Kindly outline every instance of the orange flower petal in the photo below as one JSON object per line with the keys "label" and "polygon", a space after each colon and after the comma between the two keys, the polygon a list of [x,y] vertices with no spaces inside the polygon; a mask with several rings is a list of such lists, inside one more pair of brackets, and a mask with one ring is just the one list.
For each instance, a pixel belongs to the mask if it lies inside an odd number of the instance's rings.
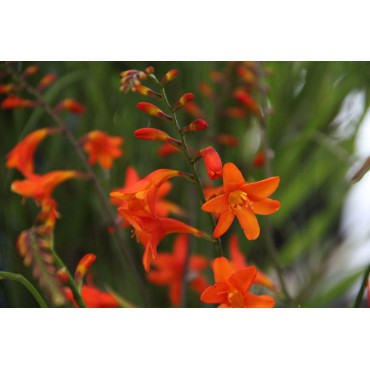
{"label": "orange flower petal", "polygon": [[210,304],[215,303],[222,303],[227,302],[227,298],[229,291],[229,286],[225,283],[221,282],[209,287],[202,293],[200,299],[202,302]]}
{"label": "orange flower petal", "polygon": [[245,182],[244,178],[240,171],[234,164],[229,162],[224,165],[223,170],[223,187],[225,192],[230,192],[239,189]]}
{"label": "orange flower petal", "polygon": [[213,264],[214,278],[216,283],[222,282],[228,280],[230,276],[234,273],[234,269],[230,262],[224,257],[219,257],[215,259],[214,258]]}
{"label": "orange flower petal", "polygon": [[257,270],[255,266],[251,266],[244,269],[240,270],[235,273],[229,278],[229,282],[241,292],[246,293],[249,289],[255,279],[257,274]]}
{"label": "orange flower petal", "polygon": [[182,286],[182,282],[181,280],[173,282],[170,286],[170,290],[169,295],[170,301],[172,305],[177,307],[180,306],[181,300]]}
{"label": "orange flower petal", "polygon": [[229,244],[230,255],[232,263],[234,264],[237,269],[241,269],[247,267],[247,262],[245,257],[241,252],[239,248],[238,238],[236,234],[233,234],[230,239]]}
{"label": "orange flower petal", "polygon": [[241,207],[236,211],[236,215],[241,226],[244,232],[244,233],[248,240],[252,240],[257,239],[260,233],[260,228],[258,222],[258,221],[255,215],[249,208],[245,207]]}
{"label": "orange flower petal", "polygon": [[257,202],[262,200],[266,198],[270,195],[275,192],[280,182],[280,177],[276,176],[277,177],[271,177],[254,183],[246,184],[241,187],[241,190],[247,193],[249,199],[253,201],[253,202]]}
{"label": "orange flower petal", "polygon": [[247,292],[245,296],[246,300],[246,307],[253,308],[271,308],[275,306],[275,301],[273,297],[266,295],[262,295],[258,296],[252,293]]}
{"label": "orange flower petal", "polygon": [[215,238],[217,238],[224,234],[230,227],[234,219],[234,212],[229,209],[231,208],[227,208],[220,216],[216,227],[214,231],[213,236]]}
{"label": "orange flower petal", "polygon": [[218,213],[222,213],[223,212],[227,209],[228,205],[228,198],[227,194],[223,194],[214,198],[213,198],[202,205],[201,209],[206,212]]}
{"label": "orange flower petal", "polygon": [[274,213],[280,209],[281,204],[279,201],[270,199],[271,198],[267,198],[263,200],[258,202],[253,203],[253,211],[255,214],[264,215],[269,215]]}

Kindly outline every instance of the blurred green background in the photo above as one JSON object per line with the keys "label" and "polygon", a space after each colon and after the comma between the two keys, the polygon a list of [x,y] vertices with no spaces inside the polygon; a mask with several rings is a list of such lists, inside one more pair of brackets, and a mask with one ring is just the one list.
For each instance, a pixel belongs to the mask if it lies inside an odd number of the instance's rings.
{"label": "blurred green background", "polygon": [[[263,64],[270,72],[266,79],[268,100],[272,110],[268,123],[268,137],[273,153],[273,174],[281,177],[281,183],[273,198],[281,201],[282,209],[271,217],[275,239],[288,288],[294,297],[296,306],[305,307],[347,307],[353,305],[351,289],[359,284],[363,272],[369,261],[355,268],[345,268],[338,252],[344,245],[350,257],[352,245],[347,243],[340,226],[345,198],[352,185],[348,179],[348,173],[357,162],[355,151],[355,137],[369,105],[370,79],[370,64],[366,62],[267,62]],[[168,96],[173,104],[184,92],[195,92],[197,103],[205,113],[210,129],[187,138],[194,152],[211,144],[218,151],[223,162],[232,161],[242,169],[247,180],[259,180],[265,178],[263,170],[252,165],[254,156],[260,149],[260,132],[255,118],[251,114],[246,118],[229,118],[220,113],[222,109],[237,104],[232,94],[233,89],[242,84],[230,74],[229,89],[223,89],[210,78],[210,71],[228,72],[233,65],[227,62],[40,62],[41,72],[29,79],[36,86],[43,74],[56,73],[58,80],[46,90],[45,97],[53,107],[64,98],[74,98],[86,106],[84,115],[62,114],[65,124],[70,127],[77,138],[94,129],[104,130],[111,135],[124,136],[124,156],[116,160],[111,171],[107,172],[96,165],[94,169],[108,197],[110,191],[123,185],[126,167],[134,166],[142,177],[159,168],[189,169],[181,154],[161,159],[157,154],[160,143],[138,141],[132,134],[135,129],[150,126],[166,130],[174,135],[171,127],[140,112],[135,106],[138,101],[156,102],[133,93],[124,94],[119,91],[119,72],[129,69],[144,69],[150,65],[155,66],[155,73],[160,79],[169,69],[178,69],[179,76],[167,86]],[[55,196],[62,216],[56,225],[55,243],[57,251],[72,271],[81,257],[88,252],[98,255],[92,271],[94,284],[103,290],[109,287],[139,306],[143,304],[126,262],[117,257],[113,239],[107,230],[107,221],[91,183],[72,179],[56,189]],[[38,210],[32,199],[21,204],[21,197],[9,191],[11,182],[22,177],[17,171],[5,169],[5,156],[21,139],[35,129],[54,125],[49,116],[38,109],[0,110],[0,270],[22,273],[37,285],[33,279],[29,268],[24,267],[16,251],[16,239],[20,232],[31,227]],[[43,173],[58,169],[84,170],[77,156],[63,136],[54,135],[47,138],[39,147],[36,157],[36,172]],[[199,210],[191,185],[175,178],[169,198],[191,212],[190,223],[205,231],[211,232],[206,215]],[[260,239],[247,242],[236,221],[231,231],[238,234],[242,250],[246,253],[249,262],[256,264],[278,281],[264,246],[263,225]],[[23,287],[8,281],[0,281],[0,307],[32,307],[36,305],[33,299]],[[168,288],[151,285],[148,281],[146,285],[152,307],[168,307]],[[145,276],[141,264],[142,248],[130,235],[130,230],[126,229],[122,233],[125,241],[134,252],[140,273]],[[236,135],[240,146],[230,148],[217,142],[214,135],[221,133]],[[192,239],[193,251],[212,258],[212,245],[198,239]],[[213,88],[217,105],[199,91],[200,82],[206,82]],[[189,292],[188,307],[201,307],[197,294]],[[174,236],[169,236],[159,246],[158,251],[170,250]],[[195,119],[186,112],[180,112],[180,122],[185,125]],[[198,167],[206,184],[211,184],[200,161]],[[16,64],[20,71],[32,64],[26,62]],[[223,238],[226,253],[231,230]],[[348,117],[352,103],[358,107],[353,116]],[[212,274],[210,270],[206,273],[211,284]]]}

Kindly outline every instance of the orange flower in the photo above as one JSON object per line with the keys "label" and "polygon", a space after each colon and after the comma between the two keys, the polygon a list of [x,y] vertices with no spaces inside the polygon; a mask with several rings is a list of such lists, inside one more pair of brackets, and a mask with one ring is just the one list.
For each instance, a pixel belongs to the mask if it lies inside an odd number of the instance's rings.
{"label": "orange flower", "polygon": [[119,147],[121,146],[124,141],[122,137],[116,136],[111,136],[101,131],[97,130],[93,130],[84,136],[81,141],[83,144],[83,148],[89,155],[89,160],[90,164],[94,164],[97,162],[105,169],[109,170],[112,166],[114,158],[115,159],[122,156],[123,152]]}
{"label": "orange flower", "polygon": [[141,180],[136,182],[131,185],[110,193],[110,196],[115,199],[126,202],[121,203],[121,206],[127,209],[128,211],[139,212],[143,212],[156,215],[156,202],[157,193],[162,184],[173,177],[183,175],[183,172],[169,169],[159,169],[154,171]]}
{"label": "orange flower", "polygon": [[7,157],[6,168],[16,168],[26,176],[33,173],[34,169],[34,155],[37,148],[40,143],[47,135],[57,133],[61,131],[61,129],[55,128],[43,128],[33,132],[28,135],[20,142],[8,153]]}
{"label": "orange flower", "polygon": [[[120,304],[112,294],[102,291],[94,287],[95,286],[84,285],[81,290],[81,294],[82,298],[85,303],[87,308],[119,308]],[[74,302],[73,294],[70,288],[65,288],[65,294],[67,299],[71,302],[73,302],[75,307],[79,307],[75,301]]]}
{"label": "orange flower", "polygon": [[214,148],[210,146],[205,148],[204,148],[199,151],[199,155],[203,158],[207,173],[210,179],[214,180],[222,177],[222,163],[220,158],[218,154]]}
{"label": "orange flower", "polygon": [[41,90],[45,89],[48,86],[54,82],[57,78],[57,76],[56,75],[51,73],[44,76],[41,80],[38,85],[38,89]]}
{"label": "orange flower", "polygon": [[265,295],[258,296],[248,291],[255,280],[257,271],[255,266],[248,267],[240,270],[235,269],[231,263],[224,257],[219,257],[214,260],[213,267],[215,283],[213,286],[209,286],[201,295],[201,301],[208,304],[220,304],[219,307],[224,308],[272,308],[275,304],[273,297]]}
{"label": "orange flower", "polygon": [[157,247],[164,237],[170,234],[177,233],[191,234],[195,236],[200,237],[205,233],[184,223],[176,219],[160,217],[156,217],[149,213],[145,215],[138,212],[133,212],[122,207],[117,210],[130,224],[134,228],[137,241],[143,245],[144,249],[143,262],[144,270],[149,271],[151,262],[157,258]]}
{"label": "orange flower", "polygon": [[[229,243],[231,263],[232,263],[236,270],[240,270],[244,268],[248,267],[247,261],[245,257],[241,252],[239,246],[238,238],[236,234],[233,234],[230,239]],[[263,273],[257,268],[257,274],[255,279],[254,284],[262,285],[271,290],[276,290],[276,286],[272,281],[267,275]]]}
{"label": "orange flower", "polygon": [[77,171],[53,171],[48,173],[44,175],[38,175],[34,174],[30,175],[27,179],[23,180],[18,180],[14,181],[11,185],[11,190],[16,193],[25,197],[33,198],[37,201],[42,201],[46,199],[50,199],[53,191],[56,186],[65,181],[72,178],[85,178],[86,175]]}
{"label": "orange flower", "polygon": [[38,104],[35,102],[27,99],[23,99],[17,96],[8,96],[7,98],[2,101],[1,106],[2,109],[12,109],[19,108],[34,107]]}
{"label": "orange flower", "polygon": [[[156,270],[151,270],[147,276],[148,280],[154,284],[161,285],[168,285],[170,301],[173,306],[179,306],[180,304],[184,278],[184,270],[188,246],[188,235],[179,235],[175,240],[173,249],[173,253],[159,253],[156,259],[152,263]],[[201,293],[207,286],[207,284],[203,276],[199,273],[206,268],[208,264],[208,261],[205,257],[197,255],[191,255],[189,262],[188,274],[190,287],[197,292]]]}
{"label": "orange flower", "polygon": [[56,108],[57,113],[58,112],[62,110],[66,110],[73,113],[80,114],[84,113],[85,109],[85,107],[81,104],[76,101],[76,100],[68,98],[69,99],[65,99],[61,102],[60,102]]}
{"label": "orange flower", "polygon": [[274,214],[280,207],[279,201],[268,198],[277,188],[280,181],[280,177],[273,177],[253,183],[246,183],[243,176],[237,167],[232,163],[226,163],[223,168],[223,193],[207,202],[202,206],[202,210],[206,212],[217,213],[221,214],[213,234],[216,239],[227,231],[233,222],[235,216],[237,217],[247,239],[252,240],[258,238],[260,232],[260,228],[255,214],[264,215]]}
{"label": "orange flower", "polygon": [[157,152],[160,157],[166,157],[173,154],[179,153],[181,150],[171,144],[167,143],[166,143],[159,147]]}

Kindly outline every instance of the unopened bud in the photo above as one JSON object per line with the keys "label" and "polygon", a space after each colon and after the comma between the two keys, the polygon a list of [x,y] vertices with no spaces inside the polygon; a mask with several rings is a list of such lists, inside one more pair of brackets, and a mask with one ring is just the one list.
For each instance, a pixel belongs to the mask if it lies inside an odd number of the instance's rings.
{"label": "unopened bud", "polygon": [[150,103],[142,102],[141,102],[137,104],[137,108],[144,112],[144,113],[160,118],[170,121],[172,121],[172,117],[168,115],[161,110],[156,106]]}

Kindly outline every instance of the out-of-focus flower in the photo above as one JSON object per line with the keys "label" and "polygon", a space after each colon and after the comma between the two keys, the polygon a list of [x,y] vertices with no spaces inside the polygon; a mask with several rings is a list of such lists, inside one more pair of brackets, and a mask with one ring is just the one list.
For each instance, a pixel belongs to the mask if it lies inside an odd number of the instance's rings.
{"label": "out-of-focus flower", "polygon": [[43,90],[44,89],[51,84],[57,79],[57,77],[56,75],[51,73],[44,76],[39,83],[37,87],[39,90]]}
{"label": "out-of-focus flower", "polygon": [[65,110],[76,114],[80,114],[84,113],[85,109],[85,107],[81,104],[77,102],[77,101],[73,99],[68,98],[66,99],[65,99],[57,105],[56,110],[58,112],[62,110]]}
{"label": "out-of-focus flower", "polygon": [[111,136],[102,131],[98,130],[93,130],[84,136],[81,140],[84,149],[89,155],[89,160],[90,164],[94,164],[97,162],[105,169],[109,170],[113,164],[113,160],[122,156],[123,152],[120,148],[124,140],[121,136]]}
{"label": "out-of-focus flower", "polygon": [[222,163],[220,158],[218,154],[214,148],[210,146],[205,148],[204,148],[199,151],[199,155],[203,158],[207,173],[210,179],[214,180],[222,177]]}
{"label": "out-of-focus flower", "polygon": [[214,259],[213,266],[215,284],[213,286],[209,286],[202,294],[200,298],[202,302],[210,304],[219,304],[219,308],[272,308],[275,304],[273,297],[266,295],[262,295],[258,296],[248,291],[255,280],[257,272],[256,267],[252,266],[239,270],[235,269],[231,263],[224,257]]}
{"label": "out-of-focus flower", "polygon": [[37,102],[26,99],[23,99],[17,96],[11,96],[6,97],[2,102],[1,105],[2,110],[3,109],[9,109],[24,108],[33,107],[37,106]]}
{"label": "out-of-focus flower", "polygon": [[182,95],[180,99],[174,104],[173,109],[175,111],[179,109],[184,107],[185,105],[194,100],[195,97],[194,94],[190,93],[185,93],[187,94]]}
{"label": "out-of-focus flower", "polygon": [[239,66],[237,66],[236,70],[238,75],[243,79],[243,81],[249,84],[254,85],[256,82],[256,77],[255,73],[251,69],[241,65]]}
{"label": "out-of-focus flower", "polygon": [[16,85],[12,84],[8,84],[4,85],[0,85],[0,94],[9,94],[15,91],[16,89]]}
{"label": "out-of-focus flower", "polygon": [[235,91],[234,95],[237,100],[246,107],[252,112],[256,114],[259,114],[259,108],[253,97],[245,90],[243,89],[239,89]]}
{"label": "out-of-focus flower", "polygon": [[145,102],[141,102],[137,104],[137,108],[144,112],[145,113],[154,116],[158,118],[164,119],[168,121],[172,121],[172,117],[165,113],[160,109],[156,106],[150,103]]}
{"label": "out-of-focus flower", "polygon": [[[237,234],[233,234],[230,239],[229,243],[230,257],[232,264],[236,270],[240,270],[248,267],[247,260],[240,250],[239,245]],[[264,286],[269,289],[275,291],[276,287],[272,280],[268,276],[262,272],[257,268],[257,272],[256,277],[253,284],[258,284]]]}
{"label": "out-of-focus flower", "polygon": [[198,87],[200,91],[203,95],[209,99],[212,99],[214,96],[214,92],[210,85],[204,82],[200,82],[202,83],[199,83]]}
{"label": "out-of-focus flower", "polygon": [[166,143],[159,147],[157,152],[160,157],[165,157],[181,152],[181,150],[177,147],[173,146],[172,144]]}
{"label": "out-of-focus flower", "polygon": [[30,65],[32,66],[27,67],[25,71],[22,74],[22,76],[26,78],[39,72],[39,66],[35,65]]}
{"label": "out-of-focus flower", "polygon": [[198,117],[205,118],[206,116],[206,115],[203,111],[194,101],[188,103],[184,106],[184,110],[191,115],[196,118],[200,118]]}
{"label": "out-of-focus flower", "polygon": [[147,78],[147,75],[154,72],[154,68],[153,71],[148,69],[151,67],[148,67],[147,71],[134,70],[130,70],[124,71],[120,73],[121,81],[120,80],[121,84],[120,90],[125,93],[129,92],[130,91],[134,91],[135,87],[141,85],[141,81]]}
{"label": "out-of-focus flower", "polygon": [[210,71],[210,78],[215,82],[219,84],[224,84],[226,80],[226,78],[224,74],[218,71],[214,70],[212,71]]}
{"label": "out-of-focus flower", "polygon": [[215,138],[217,142],[223,145],[231,147],[235,147],[239,145],[239,141],[235,136],[227,134],[218,134]]}
{"label": "out-of-focus flower", "polygon": [[255,214],[264,215],[268,215],[276,212],[280,207],[279,201],[268,198],[277,188],[280,181],[280,177],[271,177],[264,180],[252,183],[246,183],[243,176],[237,167],[232,163],[226,163],[223,168],[223,194],[216,197],[203,204],[202,211],[221,214],[213,234],[215,238],[219,237],[225,233],[231,225],[236,215],[247,239],[252,240],[258,238],[260,232],[260,228]]}
{"label": "out-of-focus flower", "polygon": [[48,135],[60,132],[62,130],[58,128],[45,128],[34,131],[28,135],[21,141],[7,154],[6,168],[16,168],[26,176],[34,172],[34,155],[37,148],[41,141]]}
{"label": "out-of-focus flower", "polygon": [[[150,271],[147,276],[149,281],[158,285],[168,285],[170,301],[173,306],[179,306],[181,301],[181,293],[183,288],[184,276],[184,270],[187,252],[189,245],[188,235],[179,235],[175,240],[172,253],[159,253],[156,259],[152,263],[155,269]],[[201,273],[208,265],[208,260],[202,256],[192,254],[189,261],[188,274],[185,278],[189,283],[190,288],[199,293],[203,292],[207,285],[205,280]]]}
{"label": "out-of-focus flower", "polygon": [[166,73],[164,77],[160,80],[162,86],[166,85],[166,84],[174,79],[175,79],[178,74],[178,71],[174,69]]}
{"label": "out-of-focus flower", "polygon": [[225,108],[225,110],[223,112],[224,115],[231,118],[243,118],[247,116],[247,114],[245,108],[239,107],[228,107],[230,108]]}
{"label": "out-of-focus flower", "polygon": [[52,171],[43,175],[31,174],[27,179],[14,181],[11,185],[11,190],[16,193],[25,197],[33,198],[37,201],[41,201],[52,198],[52,193],[55,187],[67,180],[73,178],[86,178],[86,174],[76,171],[65,171],[62,170],[58,171]]}
{"label": "out-of-focus flower", "polygon": [[260,152],[256,154],[253,160],[253,166],[256,167],[263,167],[265,164],[265,160],[266,160],[264,152]]}
{"label": "out-of-focus flower", "polygon": [[[111,294],[100,290],[93,286],[87,285],[83,285],[81,289],[81,294],[82,298],[85,303],[87,308],[119,308],[120,305],[116,298]],[[63,288],[67,299],[71,302],[73,302],[75,307],[78,307],[77,303],[74,300],[73,294],[70,288]]]}

